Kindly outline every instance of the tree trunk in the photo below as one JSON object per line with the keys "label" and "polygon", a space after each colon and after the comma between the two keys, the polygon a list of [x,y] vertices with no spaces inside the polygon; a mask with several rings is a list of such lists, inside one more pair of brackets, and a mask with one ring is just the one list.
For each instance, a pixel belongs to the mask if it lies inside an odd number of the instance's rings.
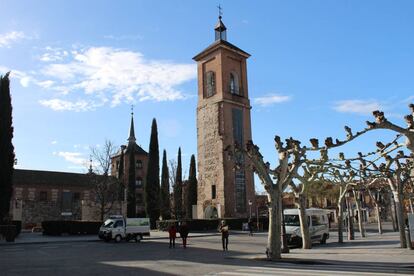
{"label": "tree trunk", "polygon": [[287,242],[286,230],[285,226],[283,210],[284,210],[283,205],[283,196],[280,202],[279,207],[281,211],[281,223],[282,243],[281,253],[289,253],[288,240]]}
{"label": "tree trunk", "polygon": [[378,228],[379,234],[382,234],[383,233],[381,221],[380,214],[379,206],[376,202],[375,205],[375,206],[377,218]]}
{"label": "tree trunk", "polygon": [[276,261],[281,259],[281,211],[279,202],[282,200],[281,196],[281,192],[279,191],[279,187],[275,187],[269,194],[269,228],[267,248],[266,252],[268,260]]}
{"label": "tree trunk", "polygon": [[302,248],[305,249],[310,249],[312,248],[312,244],[310,238],[309,231],[309,227],[306,215],[306,199],[304,195],[303,194],[299,194],[298,199],[298,206],[300,225],[301,229],[302,241]]}
{"label": "tree trunk", "polygon": [[353,214],[352,205],[349,201],[349,199],[346,199],[347,205],[347,210],[348,228],[348,240],[354,240],[354,236],[353,221]]}
{"label": "tree trunk", "polygon": [[395,205],[394,201],[395,202],[393,198],[392,193],[391,193],[389,198],[390,198],[389,204],[390,206],[390,210],[393,228],[393,230],[395,233],[398,229],[398,225],[396,221],[395,212]]}
{"label": "tree trunk", "polygon": [[365,232],[365,230],[363,224],[363,218],[360,201],[359,198],[359,193],[353,191],[354,196],[357,210],[358,214],[358,222],[359,230],[361,238],[362,238],[366,237]]}
{"label": "tree trunk", "polygon": [[401,203],[400,198],[400,194],[397,192],[393,192],[394,196],[395,207],[397,216],[397,221],[399,230],[400,238],[400,247],[403,248],[407,248],[407,243],[405,233],[404,217],[403,212],[403,206]]}
{"label": "tree trunk", "polygon": [[338,243],[343,243],[343,198],[340,198],[339,202],[338,203],[338,215],[337,219],[338,221],[337,225],[338,229]]}

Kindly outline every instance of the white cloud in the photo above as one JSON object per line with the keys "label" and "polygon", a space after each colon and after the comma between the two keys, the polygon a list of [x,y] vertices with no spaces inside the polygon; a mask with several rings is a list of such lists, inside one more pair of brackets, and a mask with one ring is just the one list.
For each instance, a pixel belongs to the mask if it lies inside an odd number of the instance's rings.
{"label": "white cloud", "polygon": [[[56,110],[71,110],[84,111],[92,109],[83,105],[87,102],[99,107],[109,101],[113,107],[123,102],[144,101],[148,100],[155,101],[173,101],[186,98],[185,94],[176,87],[196,77],[196,66],[192,64],[180,64],[168,61],[148,60],[140,53],[136,52],[105,47],[92,47],[78,51],[71,51],[67,58],[68,62],[54,63],[48,64],[42,68],[41,73],[44,77],[47,77],[47,81],[39,81],[37,84],[65,95],[76,94],[89,100],[78,101],[58,99],[44,100],[40,103]],[[79,108],[73,108],[74,104]]]}
{"label": "white cloud", "polygon": [[3,74],[7,72],[10,72],[10,78],[13,79],[17,79],[20,81],[20,85],[23,87],[27,87],[31,84],[29,83],[38,83],[36,79],[32,76],[22,71],[18,70],[14,70],[4,66],[0,66],[0,74]]}
{"label": "white cloud", "polygon": [[39,103],[44,106],[51,108],[52,110],[59,111],[75,111],[77,112],[88,111],[96,109],[99,105],[99,104],[94,103],[83,100],[73,101],[75,102],[58,99],[53,99],[49,100],[40,100]]}
{"label": "white cloud", "polygon": [[335,103],[333,109],[339,112],[346,113],[355,113],[363,115],[369,115],[373,112],[371,111],[379,110],[383,110],[384,108],[378,101],[374,100],[342,100],[344,101],[339,101]]}
{"label": "white cloud", "polygon": [[76,165],[83,166],[85,166],[87,163],[89,161],[85,158],[84,158],[82,153],[76,152],[53,152],[53,154],[63,158],[67,161]]}
{"label": "white cloud", "polygon": [[45,49],[46,52],[42,54],[39,58],[41,61],[46,62],[51,62],[60,61],[62,60],[69,55],[69,52],[60,48],[56,48],[48,46]]}
{"label": "white cloud", "polygon": [[3,47],[9,48],[11,45],[11,44],[20,40],[26,39],[28,38],[23,32],[19,31],[11,31],[11,32],[0,34],[0,48]]}
{"label": "white cloud", "polygon": [[274,104],[286,102],[291,100],[291,97],[286,95],[272,94],[271,94],[261,97],[254,98],[254,103],[263,106],[269,106]]}
{"label": "white cloud", "polygon": [[44,81],[38,81],[37,84],[38,85],[43,88],[50,88],[54,85],[54,81],[50,80],[46,80]]}
{"label": "white cloud", "polygon": [[[22,87],[27,87],[33,84],[55,93],[50,99],[41,99],[38,103],[57,111],[67,110],[72,111],[89,111],[109,103],[114,106],[124,102],[130,103],[136,101],[172,101],[184,99],[191,97],[180,91],[179,86],[186,82],[196,78],[196,66],[192,64],[184,64],[167,61],[146,59],[141,53],[137,52],[106,47],[93,47],[81,49],[77,47],[70,51],[59,48],[46,47],[46,53],[39,58],[46,62],[41,68],[39,72],[32,72],[28,73],[17,70],[12,70],[12,76],[19,80]],[[0,66],[0,71],[11,71],[6,67]]]}
{"label": "white cloud", "polygon": [[58,142],[55,140],[54,139],[51,143],[52,145],[56,145]]}

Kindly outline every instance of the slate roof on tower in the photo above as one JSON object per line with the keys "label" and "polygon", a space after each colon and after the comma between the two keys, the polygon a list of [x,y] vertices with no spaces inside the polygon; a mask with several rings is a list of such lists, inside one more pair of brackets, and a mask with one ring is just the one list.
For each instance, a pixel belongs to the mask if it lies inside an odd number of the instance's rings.
{"label": "slate roof on tower", "polygon": [[195,56],[194,55],[193,60],[198,61],[218,48],[226,48],[235,51],[241,55],[246,57],[247,59],[251,55],[236,46],[227,41],[227,37],[226,32],[227,29],[221,19],[222,19],[221,15],[220,14],[219,19],[219,20],[215,27],[215,36],[216,38],[214,43],[213,43],[205,49]]}

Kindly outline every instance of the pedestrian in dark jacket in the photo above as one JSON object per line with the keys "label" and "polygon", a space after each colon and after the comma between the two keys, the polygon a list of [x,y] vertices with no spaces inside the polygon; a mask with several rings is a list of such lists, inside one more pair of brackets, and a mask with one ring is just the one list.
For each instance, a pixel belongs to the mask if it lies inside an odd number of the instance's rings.
{"label": "pedestrian in dark jacket", "polygon": [[177,230],[175,224],[174,223],[170,224],[170,225],[168,229],[169,235],[169,248],[175,248],[175,244],[176,234]]}
{"label": "pedestrian in dark jacket", "polygon": [[223,220],[220,225],[219,230],[221,232],[222,236],[222,241],[223,251],[228,251],[228,242],[229,232],[229,228],[225,221]]}
{"label": "pedestrian in dark jacket", "polygon": [[253,236],[253,222],[250,218],[248,221],[248,224],[249,236]]}
{"label": "pedestrian in dark jacket", "polygon": [[189,228],[186,222],[182,222],[180,227],[179,229],[180,237],[182,238],[183,244],[183,248],[186,248],[187,243],[187,239],[189,232]]}

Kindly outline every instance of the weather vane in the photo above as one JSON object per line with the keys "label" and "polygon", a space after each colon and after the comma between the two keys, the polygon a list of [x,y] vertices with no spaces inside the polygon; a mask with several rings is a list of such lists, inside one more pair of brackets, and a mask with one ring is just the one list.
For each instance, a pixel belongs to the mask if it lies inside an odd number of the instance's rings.
{"label": "weather vane", "polygon": [[223,13],[222,12],[222,6],[221,8],[220,3],[217,7],[219,11],[219,17],[221,18]]}

